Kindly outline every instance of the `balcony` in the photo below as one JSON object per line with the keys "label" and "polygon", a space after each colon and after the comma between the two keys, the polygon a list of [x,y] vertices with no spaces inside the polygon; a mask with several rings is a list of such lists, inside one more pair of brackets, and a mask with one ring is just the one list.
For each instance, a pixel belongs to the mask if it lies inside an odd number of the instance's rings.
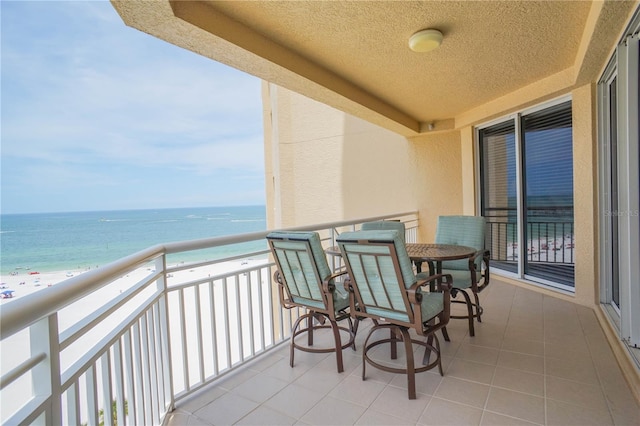
{"label": "balcony", "polygon": [[[265,232],[158,245],[34,294],[5,304],[1,312],[2,334],[2,424],[299,424],[639,424],[640,411],[592,310],[503,282],[497,276],[482,296],[485,313],[473,339],[468,336],[465,322],[453,320],[449,327],[451,342],[443,344],[445,376],[429,372],[418,376],[418,400],[408,401],[403,377],[367,368],[367,381],[361,381],[361,352],[345,351],[345,373],[337,374],[332,356],[296,352],[295,368],[289,367],[287,343],[291,324],[299,313],[280,309],[272,281],[273,270],[264,241]],[[237,254],[238,245],[245,247],[241,254],[189,264],[174,261],[180,253],[222,246]],[[319,231],[326,246],[333,245],[338,233],[357,228],[359,223],[381,217],[296,228]],[[416,241],[418,224],[415,212],[383,217],[402,220],[407,226],[407,241]],[[357,342],[360,351],[368,323],[362,325]],[[337,259],[331,259],[333,268],[341,267]]]}

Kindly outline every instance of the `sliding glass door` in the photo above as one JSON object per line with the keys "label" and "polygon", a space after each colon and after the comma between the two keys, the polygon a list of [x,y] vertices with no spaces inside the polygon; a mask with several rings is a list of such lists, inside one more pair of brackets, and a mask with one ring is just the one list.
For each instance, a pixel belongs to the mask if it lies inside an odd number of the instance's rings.
{"label": "sliding glass door", "polygon": [[573,222],[573,166],[572,143],[572,114],[570,101],[521,117],[523,170],[524,240],[527,244],[526,254],[523,258],[525,275],[563,284],[573,287],[574,281],[575,246]]}
{"label": "sliding glass door", "polygon": [[640,136],[640,8],[639,8],[598,84],[599,141],[600,201],[600,297],[604,308],[618,328],[621,339],[630,346],[640,347],[640,149],[638,145]]}
{"label": "sliding glass door", "polygon": [[574,239],[573,190],[572,118],[571,101],[566,99],[534,110],[524,111],[497,123],[479,129],[481,214],[487,218],[492,267],[497,268],[521,278],[526,278],[566,289],[573,289],[574,283],[575,243]]}

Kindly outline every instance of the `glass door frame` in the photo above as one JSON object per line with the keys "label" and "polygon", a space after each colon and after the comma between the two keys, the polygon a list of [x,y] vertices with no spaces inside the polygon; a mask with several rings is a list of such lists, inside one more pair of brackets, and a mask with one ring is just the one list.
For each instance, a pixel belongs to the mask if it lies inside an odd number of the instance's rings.
{"label": "glass door frame", "polygon": [[[527,244],[523,244],[525,236],[526,213],[522,182],[525,158],[522,154],[523,145],[522,140],[522,117],[572,100],[571,94],[567,94],[523,110],[490,121],[475,127],[474,132],[476,142],[477,152],[480,153],[480,131],[489,127],[512,120],[514,124],[514,136],[516,163],[517,232],[518,240],[518,252],[517,273],[500,269],[500,274],[517,279],[524,279],[535,284],[539,284],[559,290],[565,291],[570,294],[575,294],[575,287],[553,282],[540,277],[525,274],[525,266],[522,260],[527,258]],[[482,212],[482,193],[481,156],[476,154],[476,179],[475,177],[477,200],[476,210]]]}
{"label": "glass door frame", "polygon": [[[617,47],[598,84],[597,103],[598,109],[600,161],[599,167],[600,233],[600,301],[604,309],[618,330],[621,339],[631,346],[640,347],[640,150],[639,146],[640,108],[639,80],[640,76],[640,8],[638,8],[627,31]],[[617,179],[618,198],[612,202],[610,194],[611,183],[606,174],[612,172],[612,158],[608,143],[612,126],[616,126],[617,138],[617,175],[610,179]],[[615,237],[611,235],[611,222],[607,216],[615,214],[618,225],[618,258],[617,265],[608,246]],[[611,122],[608,91],[614,78],[616,78],[616,123]],[[619,305],[613,303],[612,287],[615,267],[618,271],[619,295]]]}

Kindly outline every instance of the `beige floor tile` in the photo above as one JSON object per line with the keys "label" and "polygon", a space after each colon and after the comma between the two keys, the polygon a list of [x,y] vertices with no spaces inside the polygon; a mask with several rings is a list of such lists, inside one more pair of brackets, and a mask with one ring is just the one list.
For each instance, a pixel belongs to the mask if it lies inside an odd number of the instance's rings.
{"label": "beige floor tile", "polygon": [[366,411],[366,407],[351,403],[331,396],[327,396],[321,400],[318,404],[313,407],[300,419],[302,422],[314,425],[353,425],[362,415]]}
{"label": "beige floor tile", "polygon": [[258,374],[259,374],[259,371],[247,368],[248,369],[241,369],[237,370],[217,381],[216,386],[224,390],[230,390],[243,383]]}
{"label": "beige floor tile", "polygon": [[295,384],[291,384],[263,404],[268,407],[272,408],[291,417],[300,418],[308,411],[327,395],[325,393],[306,388]]}
{"label": "beige floor tile", "polygon": [[463,344],[489,348],[497,350],[501,348],[504,336],[504,332],[486,332],[476,329],[476,333],[474,337],[468,336],[464,340]]}
{"label": "beige floor tile", "polygon": [[252,378],[252,379],[241,384],[234,388],[231,392],[242,396],[256,402],[261,403],[265,401],[274,395],[288,385],[288,382],[260,373]]}
{"label": "beige floor tile", "polygon": [[538,374],[543,374],[545,365],[543,357],[507,351],[500,351],[497,366],[502,367],[516,369]]}
{"label": "beige floor tile", "polygon": [[386,386],[384,383],[372,381],[364,381],[359,377],[352,375],[344,380],[329,393],[330,396],[367,407],[376,399]]}
{"label": "beige floor tile", "polygon": [[262,405],[272,408],[277,411],[299,419],[301,417],[315,405],[323,399],[327,394],[293,384],[291,384],[279,392]]}
{"label": "beige floor tile", "polygon": [[177,408],[186,412],[193,413],[221,396],[227,393],[227,391],[217,386],[208,386],[203,389],[184,399],[177,401],[176,404]]}
{"label": "beige floor tile", "polygon": [[262,373],[270,376],[291,382],[305,373],[316,365],[309,362],[307,363],[301,363],[299,359],[297,361],[295,366],[291,367],[289,363],[289,357],[285,359],[281,359],[272,365],[264,369]]}
{"label": "beige floor tile", "polygon": [[292,425],[296,424],[297,420],[265,406],[260,406],[236,423],[236,425]]}
{"label": "beige floor tile", "polygon": [[585,383],[598,385],[599,383],[598,376],[591,360],[587,355],[579,358],[574,357],[558,358],[545,357],[545,374]]}
{"label": "beige floor tile", "polygon": [[371,407],[375,407],[375,410],[385,413],[391,416],[415,423],[423,412],[432,397],[418,392],[416,400],[409,400],[407,390],[388,385],[379,396],[372,404]]}
{"label": "beige floor tile", "polygon": [[480,408],[483,408],[489,393],[489,386],[477,383],[450,377],[444,377],[434,396],[451,401]]}
{"label": "beige floor tile", "polygon": [[524,420],[495,413],[484,410],[481,422],[481,426],[531,426],[536,425],[536,423],[530,422]]}
{"label": "beige floor tile", "polygon": [[615,425],[635,426],[640,425],[640,408],[636,407],[630,407],[626,409],[612,409],[611,412]]}
{"label": "beige floor tile", "polygon": [[521,353],[538,356],[544,356],[544,343],[538,340],[530,340],[523,338],[505,338],[503,341],[502,350]]}
{"label": "beige floor tile", "polygon": [[608,410],[607,402],[599,385],[591,385],[584,383],[572,381],[553,376],[545,375],[546,389],[546,397],[568,403],[588,408],[592,408],[600,410]]}
{"label": "beige floor tile", "polygon": [[463,343],[456,354],[456,358],[491,365],[496,365],[499,354],[499,350],[495,348],[480,346],[473,344]]}
{"label": "beige floor tile", "polygon": [[198,417],[212,424],[233,424],[255,409],[260,404],[235,394],[229,393],[222,396],[194,413]]}
{"label": "beige floor tile", "polygon": [[505,333],[505,338],[524,338],[529,340],[533,340],[544,341],[544,328],[542,325],[538,326],[529,324],[513,324],[510,322],[507,326]]}
{"label": "beige floor tile", "polygon": [[495,373],[492,384],[491,386],[503,388],[542,397],[544,396],[544,375],[540,374],[531,373],[521,370],[502,367],[497,367]]}
{"label": "beige floor tile", "polygon": [[445,374],[449,376],[490,385],[495,371],[495,366],[456,358],[452,362],[449,366]]}
{"label": "beige floor tile", "polygon": [[561,426],[585,426],[589,425],[600,426],[612,425],[613,423],[610,413],[606,410],[596,410],[565,403],[551,399],[547,399],[547,425],[552,426],[556,425]]}
{"label": "beige floor tile", "polygon": [[459,425],[479,425],[483,411],[480,409],[433,397],[425,411],[417,422],[421,425],[450,425],[454,426]]}
{"label": "beige floor tile", "polygon": [[[436,369],[425,372],[416,374],[416,392],[429,395],[433,395],[440,384],[443,378]],[[406,375],[402,374],[395,374],[394,377],[389,384],[396,387],[404,389],[408,389],[408,380]]]}
{"label": "beige floor tile", "polygon": [[329,370],[325,366],[319,365],[307,371],[293,382],[295,384],[306,387],[309,389],[316,390],[322,392],[327,393],[336,386],[350,374],[346,373],[337,373],[337,371]]}
{"label": "beige floor tile", "polygon": [[[196,424],[193,422],[198,420],[196,417],[189,413],[177,410],[167,415],[166,426],[185,426],[189,424],[192,419],[192,424]],[[201,425],[206,425],[207,423],[201,420]]]}
{"label": "beige floor tile", "polygon": [[560,340],[554,343],[549,341],[544,343],[544,356],[556,358],[579,357],[589,356],[590,351],[585,340],[579,339]]}
{"label": "beige floor tile", "polygon": [[376,426],[411,426],[415,424],[415,422],[410,421],[398,418],[378,411],[374,411],[373,409],[369,409],[359,418],[355,425]]}
{"label": "beige floor tile", "polygon": [[545,411],[544,398],[534,396],[504,389],[492,387],[486,405],[486,409],[490,411],[540,424],[544,424],[545,418]]}

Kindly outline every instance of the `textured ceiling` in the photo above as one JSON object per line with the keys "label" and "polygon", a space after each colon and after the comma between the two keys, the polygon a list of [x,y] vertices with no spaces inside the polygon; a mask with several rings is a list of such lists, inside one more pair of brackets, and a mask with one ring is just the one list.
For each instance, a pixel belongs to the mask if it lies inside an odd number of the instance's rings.
{"label": "textured ceiling", "polygon": [[[546,1],[434,1],[419,2],[387,1],[164,1],[150,2],[127,0],[112,2],[127,24],[167,40],[352,113],[366,117],[366,109],[412,133],[420,132],[431,122],[454,122],[455,118],[472,109],[553,75],[569,70],[576,81],[584,74],[597,72],[636,2]],[[426,28],[437,28],[445,34],[440,49],[426,53],[415,53],[408,49],[408,39],[414,32]],[[581,77],[592,80],[593,74]]]}

